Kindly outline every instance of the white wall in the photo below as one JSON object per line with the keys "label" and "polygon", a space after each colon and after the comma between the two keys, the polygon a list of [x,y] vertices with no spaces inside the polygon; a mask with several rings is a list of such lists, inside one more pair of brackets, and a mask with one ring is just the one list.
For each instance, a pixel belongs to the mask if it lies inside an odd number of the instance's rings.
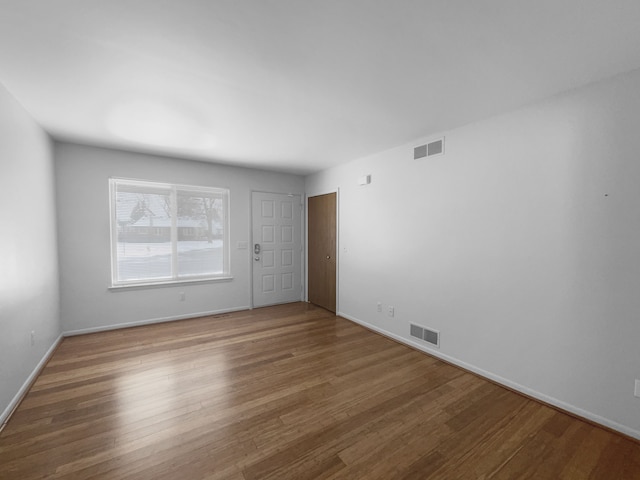
{"label": "white wall", "polygon": [[[48,137],[32,120],[8,92],[0,85],[0,424],[5,420],[47,352],[56,344],[61,332],[59,316],[58,269],[56,247],[55,204],[51,145]],[[34,345],[31,345],[31,331],[35,331]]]}
{"label": "white wall", "polygon": [[[339,313],[410,343],[408,323],[413,322],[441,331],[441,348],[435,353],[506,384],[631,435],[640,438],[640,398],[634,398],[634,380],[640,376],[640,72],[636,71],[508,114],[446,132],[446,156],[413,161],[413,147],[430,139],[418,139],[410,144],[307,177],[305,190],[311,195],[339,188],[339,261]],[[395,306],[395,319],[376,311],[376,301]],[[371,186],[357,187],[357,177],[372,174]]]}
{"label": "white wall", "polygon": [[[56,142],[55,153],[61,282],[61,313],[64,331],[73,333],[166,319],[190,317],[208,313],[246,309],[251,305],[250,290],[251,281],[250,272],[251,249],[237,250],[237,241],[250,241],[250,195],[252,190],[304,194],[304,179],[299,176],[161,157]],[[230,188],[231,273],[234,277],[232,281],[213,283],[185,284],[147,288],[109,290],[110,277],[109,191],[107,182],[110,177],[132,178],[164,182]],[[185,292],[186,300],[181,302],[179,292]]]}

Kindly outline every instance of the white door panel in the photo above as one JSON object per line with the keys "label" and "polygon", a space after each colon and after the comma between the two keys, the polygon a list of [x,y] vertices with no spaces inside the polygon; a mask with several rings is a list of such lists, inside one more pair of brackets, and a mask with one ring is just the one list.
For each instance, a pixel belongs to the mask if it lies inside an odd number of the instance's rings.
{"label": "white door panel", "polygon": [[300,195],[294,195],[252,192],[252,225],[253,239],[251,248],[253,261],[253,306],[255,307],[300,301],[302,297],[302,229],[301,216],[302,204]]}

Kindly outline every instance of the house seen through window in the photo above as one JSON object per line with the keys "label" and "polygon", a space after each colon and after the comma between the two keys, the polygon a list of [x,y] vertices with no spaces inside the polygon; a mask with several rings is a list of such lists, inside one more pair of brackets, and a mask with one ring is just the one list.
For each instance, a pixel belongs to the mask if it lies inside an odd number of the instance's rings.
{"label": "house seen through window", "polygon": [[113,286],[215,279],[229,276],[228,233],[228,203],[229,193],[227,189],[168,184],[134,180],[110,179],[112,247],[112,282]]}

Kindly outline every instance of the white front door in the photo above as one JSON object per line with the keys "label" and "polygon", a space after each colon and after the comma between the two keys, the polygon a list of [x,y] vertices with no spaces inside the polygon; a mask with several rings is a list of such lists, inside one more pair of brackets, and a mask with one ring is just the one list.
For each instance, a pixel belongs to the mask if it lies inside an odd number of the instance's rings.
{"label": "white front door", "polygon": [[295,302],[302,300],[302,224],[301,220],[302,204],[300,195],[294,195],[252,192],[252,232],[253,240],[251,245],[253,270],[253,306],[258,307],[277,304]]}

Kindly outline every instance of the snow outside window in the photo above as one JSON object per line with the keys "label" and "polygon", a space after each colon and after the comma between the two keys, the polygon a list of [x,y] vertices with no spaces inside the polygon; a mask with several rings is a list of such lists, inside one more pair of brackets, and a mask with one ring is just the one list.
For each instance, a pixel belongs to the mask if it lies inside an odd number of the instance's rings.
{"label": "snow outside window", "polygon": [[112,240],[112,286],[120,286],[229,278],[228,217],[229,190],[225,189],[168,184],[134,180],[110,179],[111,224]]}

